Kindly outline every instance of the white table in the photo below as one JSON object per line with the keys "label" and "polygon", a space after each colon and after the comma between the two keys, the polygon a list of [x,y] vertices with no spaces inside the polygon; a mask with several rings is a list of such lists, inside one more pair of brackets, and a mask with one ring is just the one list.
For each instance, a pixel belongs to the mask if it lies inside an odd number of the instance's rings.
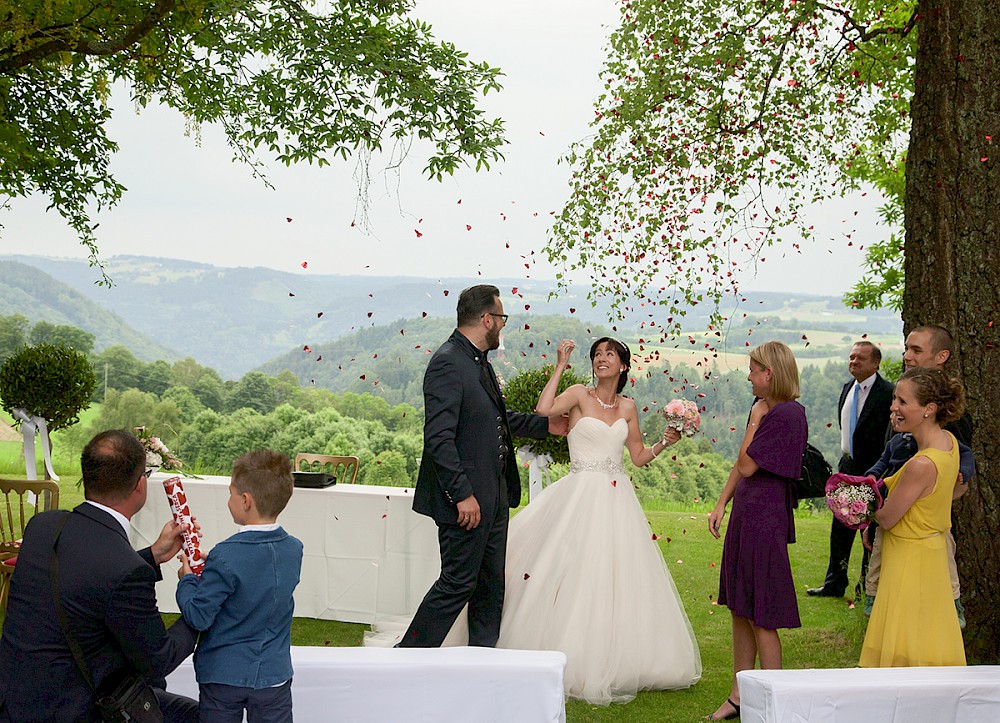
{"label": "white table", "polygon": [[[323,489],[296,488],[289,503],[277,521],[305,545],[301,579],[295,593],[295,616],[363,623],[409,618],[440,571],[436,524],[429,518],[412,512],[412,489],[379,486],[337,485]],[[183,478],[183,484],[192,514],[198,519],[202,530],[202,548],[207,554],[215,544],[238,531],[227,508],[229,477],[207,476],[203,479]],[[172,515],[161,483],[171,475],[159,473],[152,476],[146,506],[132,518],[132,543],[137,549],[150,545]],[[157,584],[157,600],[160,611],[178,612],[175,596],[178,563],[174,561],[162,565],[164,580]]]}
{"label": "white table", "polygon": [[[384,723],[403,721],[410,723],[439,723],[446,721],[509,723],[565,722],[563,683],[566,657],[562,652],[503,650],[473,647],[425,649],[292,647],[294,717],[297,722]],[[190,657],[167,678],[168,691],[194,698],[199,694]]]}
{"label": "white table", "polygon": [[876,721],[880,723],[972,723],[1000,721],[1000,666],[875,668],[742,671],[738,675],[743,723],[800,723],[851,723],[855,721]]}

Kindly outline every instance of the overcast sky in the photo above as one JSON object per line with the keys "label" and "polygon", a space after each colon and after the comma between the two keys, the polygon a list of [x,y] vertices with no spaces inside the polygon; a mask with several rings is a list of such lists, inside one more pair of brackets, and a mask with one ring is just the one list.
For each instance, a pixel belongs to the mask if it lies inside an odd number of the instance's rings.
{"label": "overcast sky", "polygon": [[[122,94],[114,99],[116,114],[109,131],[122,147],[112,166],[118,179],[129,189],[119,207],[99,217],[98,236],[102,255],[131,254],[189,259],[223,266],[264,266],[302,273],[509,277],[553,278],[555,271],[543,262],[524,267],[543,246],[551,212],[559,209],[566,198],[568,169],[555,161],[571,142],[586,137],[606,40],[618,17],[616,0],[510,0],[500,3],[458,3],[453,0],[418,0],[416,16],[432,24],[436,35],[503,69],[505,91],[487,97],[487,108],[506,120],[510,144],[505,151],[507,159],[488,174],[465,171],[440,183],[422,178],[423,157],[413,153],[399,178],[375,174],[371,189],[371,234],[351,225],[357,216],[354,162],[325,168],[270,166],[269,175],[277,190],[268,189],[234,161],[218,129],[206,127],[196,134],[187,133],[184,119],[172,111],[153,109],[137,115]],[[878,234],[873,196],[812,208],[807,216],[823,234],[797,254],[790,247],[768,250],[756,274],[741,277],[744,289],[841,295],[859,278],[864,240]],[[67,257],[87,255],[58,215],[45,212],[46,199],[14,200],[12,210],[1,215],[0,248],[5,252]]]}

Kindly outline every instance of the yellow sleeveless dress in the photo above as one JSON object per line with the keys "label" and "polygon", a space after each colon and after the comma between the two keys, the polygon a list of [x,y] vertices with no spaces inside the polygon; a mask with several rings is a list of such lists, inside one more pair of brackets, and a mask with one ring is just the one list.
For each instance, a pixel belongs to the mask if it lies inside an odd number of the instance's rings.
{"label": "yellow sleeveless dress", "polygon": [[[937,476],[935,486],[930,494],[916,501],[893,528],[883,530],[882,565],[879,587],[862,648],[859,666],[864,667],[941,666],[966,664],[963,640],[954,603],[948,568],[945,533],[951,526],[952,495],[959,469],[958,445],[951,434],[952,450],[928,449],[913,455],[929,457],[936,464]],[[885,480],[890,493],[899,482],[910,460],[897,473]]]}

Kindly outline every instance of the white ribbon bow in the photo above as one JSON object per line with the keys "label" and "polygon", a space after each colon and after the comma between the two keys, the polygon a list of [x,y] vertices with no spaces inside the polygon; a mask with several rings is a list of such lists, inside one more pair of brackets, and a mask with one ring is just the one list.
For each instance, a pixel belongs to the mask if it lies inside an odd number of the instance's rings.
{"label": "white ribbon bow", "polygon": [[516,449],[522,464],[529,463],[529,504],[542,491],[543,487],[552,484],[548,467],[553,461],[551,456],[546,454],[538,455],[531,451],[529,447],[523,446]]}
{"label": "white ribbon bow", "polygon": [[42,447],[45,467],[50,478],[55,481],[59,481],[59,477],[54,472],[52,464],[48,432],[45,418],[40,416],[30,414],[24,409],[17,408],[12,410],[15,421],[20,421],[20,427],[23,438],[23,449],[26,467],[26,475],[29,480],[37,480],[37,474],[36,470],[34,441],[36,430],[39,434]]}

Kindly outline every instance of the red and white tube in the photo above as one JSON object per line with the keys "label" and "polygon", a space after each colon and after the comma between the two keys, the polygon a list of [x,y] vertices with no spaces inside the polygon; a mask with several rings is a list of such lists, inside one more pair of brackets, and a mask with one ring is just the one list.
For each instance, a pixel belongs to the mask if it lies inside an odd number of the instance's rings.
{"label": "red and white tube", "polygon": [[[164,481],[163,485],[175,520],[178,524],[192,526],[192,518],[180,476],[175,476]],[[183,540],[182,546],[193,572],[199,576],[202,572],[206,563],[200,548],[200,542],[199,535],[194,532],[192,527],[191,532],[186,529],[182,532]]]}

